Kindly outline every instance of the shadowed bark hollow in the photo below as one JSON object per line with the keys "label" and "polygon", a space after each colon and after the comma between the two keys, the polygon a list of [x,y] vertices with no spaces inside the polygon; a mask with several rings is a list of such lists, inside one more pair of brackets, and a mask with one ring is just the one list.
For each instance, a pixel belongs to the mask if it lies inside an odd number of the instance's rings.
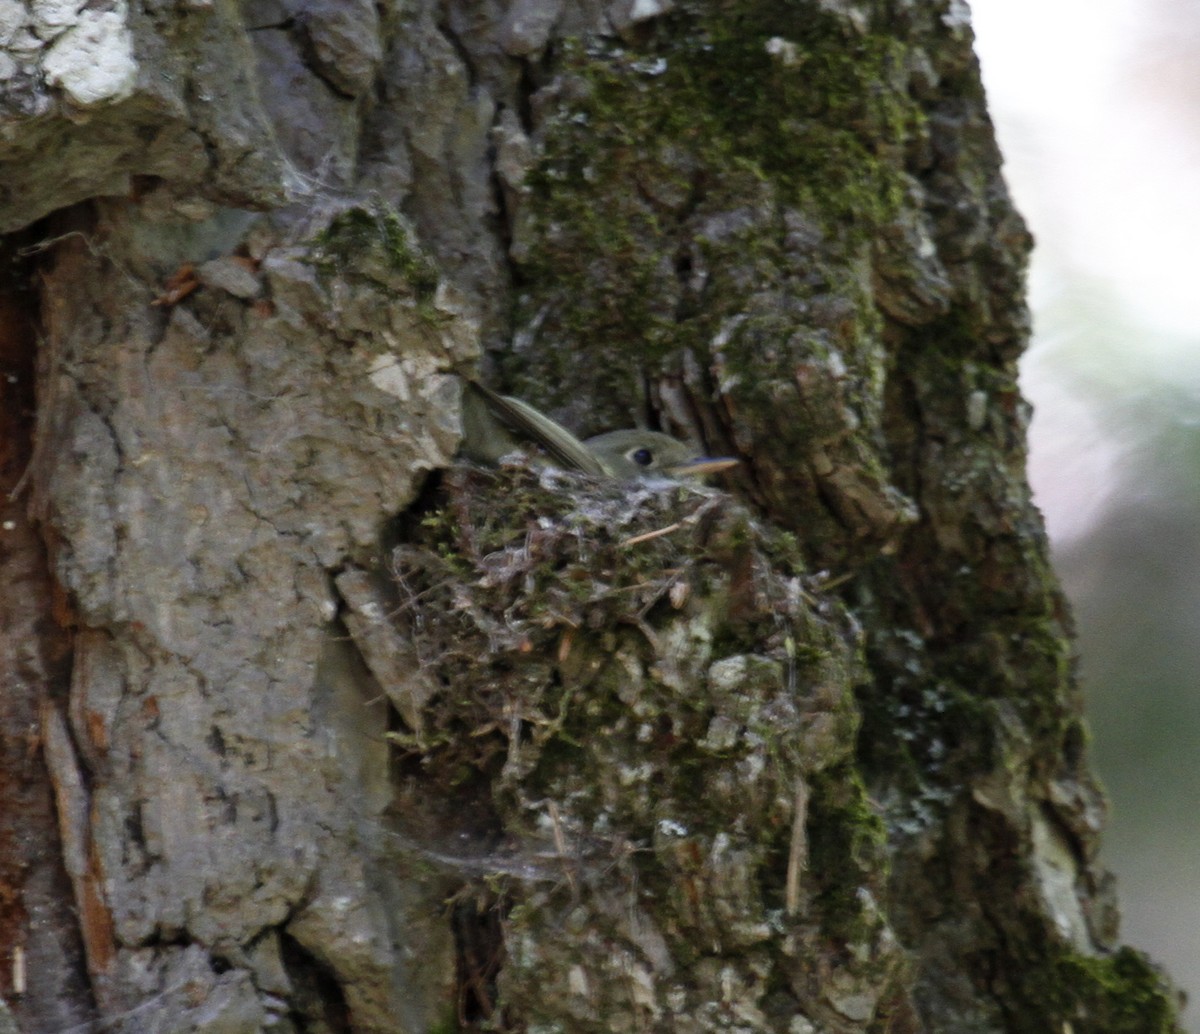
{"label": "shadowed bark hollow", "polygon": [[[1110,880],[1094,861],[1104,804],[1089,772],[1065,608],[1024,476],[1026,414],[1014,365],[1028,336],[1022,277],[1030,240],[1006,193],[960,0],[492,2],[17,5],[0,6],[2,433],[0,816],[1,1031],[404,1032],[1157,1032],[1176,1030],[1174,992],[1144,956],[1119,946]],[[458,463],[460,374],[477,372],[583,435],[634,425],[665,430],[743,462],[715,486],[608,482],[517,462],[489,470]]]}

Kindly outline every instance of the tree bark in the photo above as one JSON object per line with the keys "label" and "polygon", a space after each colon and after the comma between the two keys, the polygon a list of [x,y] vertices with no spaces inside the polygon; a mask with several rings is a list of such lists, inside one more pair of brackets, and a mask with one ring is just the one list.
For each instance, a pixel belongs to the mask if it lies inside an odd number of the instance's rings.
{"label": "tree bark", "polygon": [[[119,0],[102,9],[44,4],[0,10],[4,341],[2,668],[0,929],[10,949],[6,1001],[20,1031],[332,1031],[1162,1032],[1176,1030],[1176,994],[1146,958],[1118,943],[1111,883],[1094,861],[1104,804],[1089,771],[1066,614],[1024,475],[1026,414],[1015,366],[1028,334],[1022,279],[1030,240],[1005,191],[961,2],[600,2],[196,3],[135,8]],[[744,461],[720,487],[607,483],[550,468],[459,464],[459,375],[478,369],[582,435],[634,424],[664,429]]]}

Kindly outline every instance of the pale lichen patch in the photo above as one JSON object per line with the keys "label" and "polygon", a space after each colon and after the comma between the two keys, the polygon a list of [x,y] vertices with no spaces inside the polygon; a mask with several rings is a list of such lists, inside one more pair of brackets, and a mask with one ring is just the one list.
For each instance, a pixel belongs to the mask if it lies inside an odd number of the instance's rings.
{"label": "pale lichen patch", "polygon": [[74,24],[61,33],[50,47],[42,64],[47,82],[61,87],[74,102],[82,106],[90,106],[122,99],[133,93],[138,67],[133,51],[133,40],[126,21],[127,7],[122,3],[107,11],[80,11]]}

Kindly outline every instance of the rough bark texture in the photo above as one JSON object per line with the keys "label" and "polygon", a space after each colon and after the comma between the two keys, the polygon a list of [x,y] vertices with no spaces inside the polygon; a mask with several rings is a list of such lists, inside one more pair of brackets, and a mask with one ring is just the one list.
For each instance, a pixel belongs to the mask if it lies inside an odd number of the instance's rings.
{"label": "rough bark texture", "polygon": [[[961,2],[488,2],[31,5],[0,0],[4,362],[3,703],[0,932],[34,971],[4,988],[22,1031],[50,1031],[93,1020],[126,1031],[378,1031],[1163,1032],[1175,1029],[1173,993],[1143,957],[1117,946],[1112,892],[1093,859],[1104,806],[1088,772],[1065,614],[1023,475],[1025,419],[1014,367],[1027,333],[1021,283],[1029,240],[1005,193]],[[457,467],[458,380],[481,360],[487,375],[583,434],[646,422],[745,458],[724,488],[602,484],[545,469]]]}

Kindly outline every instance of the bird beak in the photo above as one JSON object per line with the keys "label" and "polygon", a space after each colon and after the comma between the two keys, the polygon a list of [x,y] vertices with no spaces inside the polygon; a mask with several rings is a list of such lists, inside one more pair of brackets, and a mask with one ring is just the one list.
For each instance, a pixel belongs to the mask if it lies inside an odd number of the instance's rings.
{"label": "bird beak", "polygon": [[740,463],[740,459],[725,457],[698,457],[696,458],[673,466],[667,469],[667,473],[672,476],[697,477],[704,476],[732,468]]}

